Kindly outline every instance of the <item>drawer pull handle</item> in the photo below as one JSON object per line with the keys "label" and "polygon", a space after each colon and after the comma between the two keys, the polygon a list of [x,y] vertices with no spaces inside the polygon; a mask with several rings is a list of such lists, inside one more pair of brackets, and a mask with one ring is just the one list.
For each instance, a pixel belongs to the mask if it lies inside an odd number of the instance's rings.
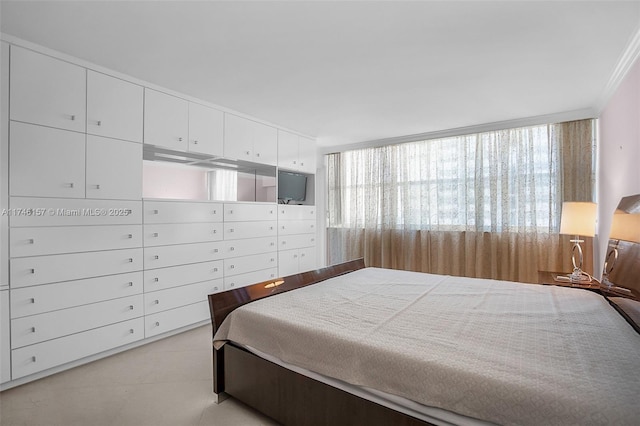
{"label": "drawer pull handle", "polygon": [[216,232],[218,231],[214,229],[212,232],[214,234],[218,233]]}
{"label": "drawer pull handle", "polygon": [[133,282],[128,282],[128,286],[131,287],[133,287]]}
{"label": "drawer pull handle", "polygon": [[29,244],[34,244],[35,242],[35,240],[33,239],[28,239],[27,242]]}
{"label": "drawer pull handle", "polygon": [[229,232],[232,233],[234,232],[234,230],[232,227]]}
{"label": "drawer pull handle", "polygon": [[234,247],[230,247],[230,251],[234,251],[236,249]]}
{"label": "drawer pull handle", "polygon": [[96,124],[98,125],[96,126],[101,126],[102,123],[101,120],[98,120]]}
{"label": "drawer pull handle", "polygon": [[229,210],[229,213],[232,214],[233,214],[233,210]]}
{"label": "drawer pull handle", "polygon": [[234,269],[236,267],[234,265],[230,265],[230,269]]}
{"label": "drawer pull handle", "polygon": [[157,277],[155,277],[154,280],[154,282],[159,282],[159,278]]}
{"label": "drawer pull handle", "polygon": [[269,230],[273,230],[273,226],[270,226]]}
{"label": "drawer pull handle", "polygon": [[130,305],[129,308],[130,310],[134,310],[134,306],[132,305]]}
{"label": "drawer pull handle", "polygon": [[311,228],[315,228],[314,227],[313,223],[312,225],[310,225]]}
{"label": "drawer pull handle", "polygon": [[218,270],[218,268],[214,268],[213,271],[213,272],[217,272]]}
{"label": "drawer pull handle", "polygon": [[299,255],[294,255],[294,258],[297,258],[298,256]]}
{"label": "drawer pull handle", "polygon": [[178,137],[178,141],[182,141],[184,139],[182,137]]}
{"label": "drawer pull handle", "polygon": [[275,244],[276,243],[272,242],[271,241],[270,246],[274,246]]}
{"label": "drawer pull handle", "polygon": [[303,253],[302,252],[301,257],[305,257],[305,254]]}
{"label": "drawer pull handle", "polygon": [[155,322],[155,326],[159,326],[161,324],[159,322]]}
{"label": "drawer pull handle", "polygon": [[128,237],[130,239],[134,238],[133,237],[133,234],[128,234],[127,238]]}
{"label": "drawer pull handle", "polygon": [[30,301],[30,303],[34,304],[35,302],[35,298],[31,298]]}
{"label": "drawer pull handle", "polygon": [[316,240],[313,238],[312,237],[311,242],[314,242]]}
{"label": "drawer pull handle", "polygon": [[154,300],[154,304],[159,304],[160,303],[159,300],[155,299],[157,300]]}
{"label": "drawer pull handle", "polygon": [[256,156],[259,157],[260,157],[260,153],[257,153]]}
{"label": "drawer pull handle", "polygon": [[76,119],[76,115],[71,115],[70,117],[71,121],[75,121]]}
{"label": "drawer pull handle", "polygon": [[219,250],[218,249],[214,249],[213,251],[214,253],[218,253]]}
{"label": "drawer pull handle", "polygon": [[32,327],[31,330],[32,333],[35,333],[36,332],[36,328],[34,327]]}
{"label": "drawer pull handle", "polygon": [[231,283],[230,286],[230,287],[234,287],[235,285],[235,283]]}
{"label": "drawer pull handle", "polygon": [[129,332],[131,334],[135,333],[134,332],[134,329],[130,329]]}
{"label": "drawer pull handle", "polygon": [[74,188],[74,183],[72,182],[68,183],[65,185],[69,188]]}
{"label": "drawer pull handle", "polygon": [[270,210],[270,214],[273,214],[273,210]]}
{"label": "drawer pull handle", "polygon": [[37,356],[32,356],[31,360],[35,363],[37,358],[35,357]]}
{"label": "drawer pull handle", "polygon": [[128,261],[129,263],[133,263],[134,259],[133,261],[133,258],[129,258]]}
{"label": "drawer pull handle", "polygon": [[274,262],[275,260],[276,259],[272,258],[271,257],[270,262]]}
{"label": "drawer pull handle", "polygon": [[157,233],[153,233],[152,235],[153,237],[157,237],[160,235]]}
{"label": "drawer pull handle", "polygon": [[100,184],[99,184],[92,185],[96,188],[94,189],[100,189]]}
{"label": "drawer pull handle", "polygon": [[152,214],[159,214],[159,211],[156,209],[155,208],[152,212]]}
{"label": "drawer pull handle", "polygon": [[157,256],[156,254],[154,257],[155,260],[158,260],[159,258],[158,254]]}
{"label": "drawer pull handle", "polygon": [[285,245],[286,245],[286,241],[283,241],[282,244]]}
{"label": "drawer pull handle", "polygon": [[33,267],[31,270],[30,268],[30,273],[33,274],[35,274],[35,270]]}
{"label": "drawer pull handle", "polygon": [[194,140],[193,142],[194,144],[198,144],[198,140]]}
{"label": "drawer pull handle", "polygon": [[216,287],[218,286],[214,287],[214,291],[218,291],[218,287]]}

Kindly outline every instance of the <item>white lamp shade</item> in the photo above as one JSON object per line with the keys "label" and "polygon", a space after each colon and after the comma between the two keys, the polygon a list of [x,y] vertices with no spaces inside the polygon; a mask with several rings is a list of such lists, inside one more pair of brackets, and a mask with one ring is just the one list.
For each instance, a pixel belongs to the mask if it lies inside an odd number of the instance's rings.
{"label": "white lamp shade", "polygon": [[640,214],[615,213],[613,216],[612,226],[610,234],[610,239],[627,241],[631,242],[640,243]]}
{"label": "white lamp shade", "polygon": [[587,236],[591,237],[595,235],[595,227],[597,211],[597,204],[590,202],[563,202],[560,229],[560,233],[563,234],[581,236]]}

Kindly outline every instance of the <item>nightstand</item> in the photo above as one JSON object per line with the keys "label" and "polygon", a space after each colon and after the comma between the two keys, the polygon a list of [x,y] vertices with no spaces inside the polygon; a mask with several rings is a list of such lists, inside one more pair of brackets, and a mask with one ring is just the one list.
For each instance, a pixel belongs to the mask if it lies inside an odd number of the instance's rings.
{"label": "nightstand", "polygon": [[559,286],[579,288],[590,289],[600,289],[601,287],[598,281],[594,280],[590,282],[582,282],[560,281],[555,278],[559,275],[568,275],[567,273],[546,271],[538,271],[538,283],[545,285],[555,285]]}

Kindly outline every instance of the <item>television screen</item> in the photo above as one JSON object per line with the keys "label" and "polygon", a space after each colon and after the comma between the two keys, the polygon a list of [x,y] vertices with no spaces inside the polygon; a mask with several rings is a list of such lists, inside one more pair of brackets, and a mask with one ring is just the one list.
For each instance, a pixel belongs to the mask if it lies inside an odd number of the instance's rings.
{"label": "television screen", "polygon": [[295,173],[280,171],[278,173],[278,199],[286,202],[293,201],[304,201],[306,197],[306,190],[307,176]]}

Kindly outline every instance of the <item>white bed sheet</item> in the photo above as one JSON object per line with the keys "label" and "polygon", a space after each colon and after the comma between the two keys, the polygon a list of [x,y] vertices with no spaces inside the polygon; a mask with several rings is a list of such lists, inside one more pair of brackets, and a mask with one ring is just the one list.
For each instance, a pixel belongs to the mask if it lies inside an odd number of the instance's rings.
{"label": "white bed sheet", "polygon": [[217,347],[227,340],[250,346],[285,362],[356,386],[374,389],[428,406],[441,408],[464,416],[501,424],[635,424],[640,417],[640,337],[618,313],[599,295],[583,290],[454,277],[372,268],[366,268],[325,282],[254,302],[237,309],[224,322],[213,339]]}

